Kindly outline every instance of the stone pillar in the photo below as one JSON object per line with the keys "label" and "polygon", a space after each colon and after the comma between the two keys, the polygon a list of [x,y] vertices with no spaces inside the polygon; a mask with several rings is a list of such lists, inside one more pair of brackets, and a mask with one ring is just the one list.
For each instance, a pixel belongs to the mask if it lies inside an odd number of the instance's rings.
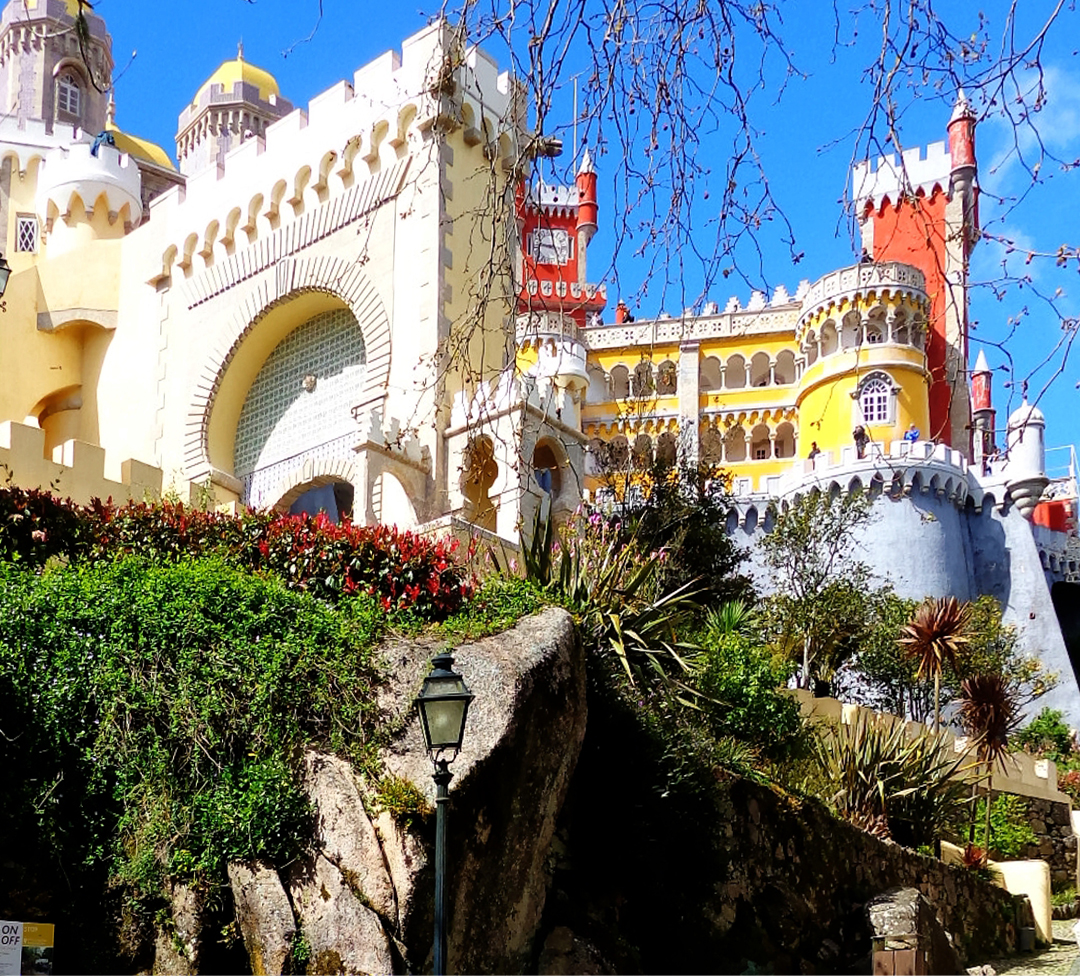
{"label": "stone pillar", "polygon": [[680,343],[677,385],[677,394],[679,402],[679,436],[678,455],[680,463],[696,465],[699,459],[698,427],[700,412],[700,348],[696,341]]}

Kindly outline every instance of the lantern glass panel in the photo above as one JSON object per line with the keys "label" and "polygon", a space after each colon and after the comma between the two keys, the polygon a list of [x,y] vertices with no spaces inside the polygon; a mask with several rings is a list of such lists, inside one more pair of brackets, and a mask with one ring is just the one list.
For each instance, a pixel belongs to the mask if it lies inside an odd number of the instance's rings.
{"label": "lantern glass panel", "polygon": [[426,718],[425,724],[427,729],[430,749],[453,748],[459,746],[462,737],[467,699],[452,699],[439,701],[424,701],[422,705]]}
{"label": "lantern glass panel", "polygon": [[0,296],[3,295],[6,289],[11,272],[11,268],[1,256],[0,259]]}

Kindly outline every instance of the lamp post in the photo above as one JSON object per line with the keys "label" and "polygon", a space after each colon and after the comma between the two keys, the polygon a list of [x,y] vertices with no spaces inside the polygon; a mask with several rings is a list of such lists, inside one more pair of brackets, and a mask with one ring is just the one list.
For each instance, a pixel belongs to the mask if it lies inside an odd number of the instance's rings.
{"label": "lamp post", "polygon": [[474,695],[465,684],[461,675],[453,670],[453,656],[449,653],[442,653],[432,658],[432,669],[414,703],[419,714],[427,750],[435,768],[433,778],[437,786],[436,811],[435,897],[434,920],[434,976],[445,976],[446,951],[445,910],[446,836],[446,807],[448,800],[448,787],[452,777],[448,765],[456,758],[461,746],[468,709]]}
{"label": "lamp post", "polygon": [[[0,299],[2,299],[7,287],[12,270],[2,253],[0,253]],[[6,312],[6,302],[0,300],[0,311]]]}

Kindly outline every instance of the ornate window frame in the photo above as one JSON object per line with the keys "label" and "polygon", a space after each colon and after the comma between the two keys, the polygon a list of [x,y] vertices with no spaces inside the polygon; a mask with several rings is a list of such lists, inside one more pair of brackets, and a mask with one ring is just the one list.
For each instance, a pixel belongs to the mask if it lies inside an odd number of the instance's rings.
{"label": "ornate window frame", "polygon": [[[889,374],[882,370],[875,370],[860,378],[857,386],[851,395],[857,406],[857,423],[867,426],[895,425],[896,421],[896,402],[900,388]],[[873,404],[875,408],[872,417],[867,410],[867,389],[881,387],[882,391]]]}

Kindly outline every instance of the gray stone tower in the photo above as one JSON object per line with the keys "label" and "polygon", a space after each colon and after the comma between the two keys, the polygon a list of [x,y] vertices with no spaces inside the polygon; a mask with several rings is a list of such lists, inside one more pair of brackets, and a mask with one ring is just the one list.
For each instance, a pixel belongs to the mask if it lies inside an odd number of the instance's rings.
{"label": "gray stone tower", "polygon": [[94,134],[105,129],[107,97],[113,70],[112,43],[103,19],[86,6],[83,10],[89,33],[81,43],[76,30],[76,18],[79,12],[79,0],[9,0],[0,17],[0,112],[16,118],[21,129],[32,121],[44,123],[47,134],[63,127],[79,128]]}

